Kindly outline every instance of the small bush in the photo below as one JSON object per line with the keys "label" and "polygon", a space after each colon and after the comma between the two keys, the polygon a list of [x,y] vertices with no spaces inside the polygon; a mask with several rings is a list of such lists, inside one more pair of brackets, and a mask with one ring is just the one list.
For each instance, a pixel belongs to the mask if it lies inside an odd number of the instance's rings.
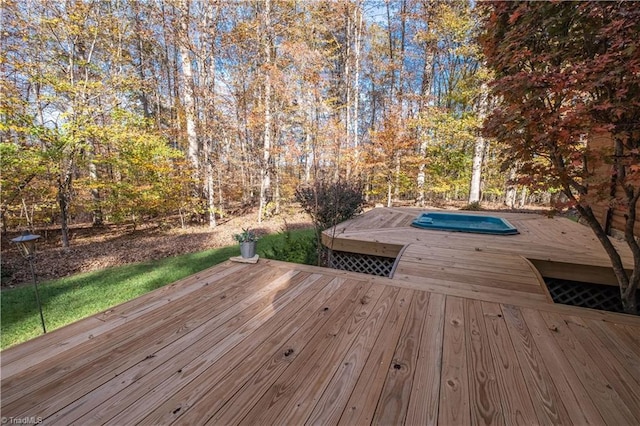
{"label": "small bush", "polygon": [[473,211],[482,211],[483,209],[481,206],[480,202],[476,201],[471,203],[470,203],[465,206],[461,207],[460,210]]}
{"label": "small bush", "polygon": [[312,186],[307,186],[299,187],[296,191],[296,198],[301,204],[306,213],[310,215],[314,223],[318,235],[324,230],[328,228],[351,218],[362,211],[362,207],[364,203],[363,187],[360,183],[344,182],[329,182],[322,180],[317,182]]}
{"label": "small bush", "polygon": [[294,235],[289,231],[285,231],[276,243],[262,250],[263,256],[270,259],[285,261],[301,264],[317,265],[317,240],[312,233],[301,233],[299,232]]}

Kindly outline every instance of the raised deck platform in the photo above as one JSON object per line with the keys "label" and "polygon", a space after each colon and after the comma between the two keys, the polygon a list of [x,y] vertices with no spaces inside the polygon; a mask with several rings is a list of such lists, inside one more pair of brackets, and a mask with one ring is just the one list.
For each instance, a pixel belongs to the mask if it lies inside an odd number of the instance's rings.
{"label": "raised deck platform", "polygon": [[[323,244],[332,250],[395,257],[400,257],[396,273],[407,279],[410,275],[422,280],[444,275],[444,279],[458,276],[462,282],[478,283],[480,279],[491,288],[496,274],[513,283],[513,289],[519,291],[525,288],[531,290],[532,280],[541,280],[535,271],[527,272],[526,261],[531,262],[542,276],[612,285],[617,285],[608,256],[589,228],[565,218],[552,218],[536,214],[500,212],[464,212],[464,214],[488,214],[505,218],[519,230],[519,235],[491,235],[416,229],[410,226],[412,220],[425,210],[413,208],[377,208],[328,230],[323,233]],[[626,265],[632,266],[631,253],[624,242],[614,240]],[[490,266],[490,274],[483,280],[484,271],[478,267],[469,267],[473,264]],[[528,275],[522,279],[509,279],[510,274],[523,275]],[[501,284],[496,287],[506,288]]]}
{"label": "raised deck platform", "polygon": [[[256,264],[225,263],[104,312],[1,352],[2,416],[12,422],[22,418],[42,419],[44,424],[283,424],[382,424],[386,425],[541,424],[587,424],[638,425],[640,417],[640,318],[545,303],[524,282],[518,290],[496,287],[503,296],[487,301],[486,292],[410,280],[385,278],[279,262],[261,260]],[[492,273],[495,265],[474,250],[468,260]],[[442,260],[465,267],[465,260],[439,250]],[[512,271],[514,276],[527,275],[524,262]],[[397,268],[411,268],[412,247],[406,248],[407,264]]]}

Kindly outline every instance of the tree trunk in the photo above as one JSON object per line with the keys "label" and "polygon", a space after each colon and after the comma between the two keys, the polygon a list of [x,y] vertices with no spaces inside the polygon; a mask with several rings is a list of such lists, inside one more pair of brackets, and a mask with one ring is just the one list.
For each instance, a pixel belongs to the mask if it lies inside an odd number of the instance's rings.
{"label": "tree trunk", "polygon": [[396,153],[395,158],[395,169],[394,196],[395,200],[399,200],[400,198],[400,186],[401,164],[401,157],[399,153]]}
{"label": "tree trunk", "polygon": [[279,170],[276,170],[274,174],[275,179],[274,198],[275,207],[274,208],[274,214],[277,215],[280,213],[280,202],[281,204],[280,187],[281,184],[280,179],[280,175]]}
{"label": "tree trunk", "polygon": [[[395,68],[394,48],[393,37],[392,23],[391,19],[390,2],[386,1],[387,26],[389,57],[391,65],[390,76],[389,99],[393,101],[395,94],[396,83]],[[383,112],[383,117],[385,115]]]}
{"label": "tree trunk", "polygon": [[220,217],[224,219],[225,215],[223,206],[225,205],[224,201],[223,186],[223,180],[221,168],[219,165],[216,169],[217,173],[218,195],[218,209]]}
{"label": "tree trunk", "polygon": [[519,207],[522,208],[526,205],[527,198],[528,192],[527,187],[523,186],[521,189],[521,194],[519,203]]}
{"label": "tree trunk", "polygon": [[[426,164],[422,161],[419,166],[417,178],[417,186],[418,194],[416,202],[419,207],[424,207],[425,203],[425,186],[426,172],[425,174]],[[426,142],[422,142],[420,146],[420,155],[423,159],[426,151]]]}
{"label": "tree trunk", "polygon": [[[92,220],[92,225],[98,227],[103,225],[103,220],[102,203],[100,191],[96,187],[92,187],[91,192],[92,199],[93,203]],[[96,163],[91,159],[88,166],[89,170],[89,177],[91,182],[95,185],[98,181],[98,175]],[[93,158],[93,151],[92,156]]]}
{"label": "tree trunk", "polygon": [[355,8],[356,20],[357,22],[355,36],[355,48],[354,87],[354,111],[352,119],[354,124],[353,125],[354,158],[356,178],[360,176],[360,157],[359,134],[359,114],[360,108],[359,104],[360,92],[360,69],[361,41],[363,21],[363,14],[359,4],[357,4]]}
{"label": "tree trunk", "polygon": [[[351,112],[351,65],[350,61],[351,57],[351,17],[349,11],[350,3],[346,3],[345,6],[346,35],[344,60],[343,58],[344,66],[345,109],[345,146],[348,151],[351,146],[352,117]],[[346,166],[346,179],[350,181],[352,165],[350,161],[347,161]]]}
{"label": "tree trunk", "polygon": [[517,187],[513,181],[515,180],[516,176],[516,172],[515,168],[511,168],[509,171],[507,186],[505,197],[505,202],[504,200],[505,205],[511,209],[515,207],[516,198],[517,194]]}
{"label": "tree trunk", "polygon": [[69,206],[71,202],[71,192],[73,173],[70,166],[64,173],[64,175],[58,177],[58,192],[57,197],[60,210],[61,230],[61,239],[63,248],[68,249],[70,245],[69,230]]}
{"label": "tree trunk", "polygon": [[[422,78],[420,91],[419,110],[419,115],[421,119],[423,118],[427,107],[431,92],[433,72],[434,52],[434,42],[426,42],[424,49],[424,63],[422,73]],[[424,207],[426,196],[425,192],[426,174],[426,156],[428,144],[428,139],[427,132],[422,124],[416,131],[420,140],[419,153],[420,163],[418,167],[417,184],[418,195],[417,196],[417,203],[420,207]],[[430,25],[432,18],[430,12],[426,12],[425,21]],[[430,3],[426,4],[432,6]]]}
{"label": "tree trunk", "polygon": [[[478,134],[476,138],[472,167],[472,174],[469,197],[469,203],[478,203],[481,199],[482,177],[482,167],[485,153],[487,149],[488,145],[487,141],[483,138],[481,134]],[[476,106],[479,124],[483,123],[488,109],[488,102],[487,98],[488,88],[486,83],[482,83],[480,93]]]}
{"label": "tree trunk", "polygon": [[[638,309],[636,297],[637,288],[640,284],[640,244],[634,232],[637,216],[637,207],[640,200],[640,188],[627,182],[627,168],[630,164],[626,163],[623,141],[616,137],[614,140],[614,175],[618,185],[623,189],[628,206],[628,211],[625,217],[625,228],[624,230],[625,240],[632,253],[634,263],[632,272],[630,276],[625,275],[629,280],[625,283],[618,279],[620,285],[621,297],[624,310],[628,313],[633,314],[638,314]],[[630,143],[631,146],[639,146],[637,139],[634,143]],[[628,137],[633,138],[630,134]]]}
{"label": "tree trunk", "polygon": [[198,140],[196,126],[196,117],[193,72],[189,46],[190,45],[189,32],[189,16],[190,4],[189,0],[182,0],[181,5],[182,13],[180,22],[181,34],[183,38],[179,44],[180,57],[182,64],[183,89],[182,92],[182,103],[184,108],[186,125],[187,147],[187,156],[197,173],[199,166],[199,157]]}
{"label": "tree trunk", "polygon": [[[636,293],[638,285],[640,281],[640,256],[634,255],[634,269],[631,276],[628,275],[624,267],[620,256],[613,244],[596,218],[590,206],[583,206],[578,203],[576,207],[582,217],[592,229],[609,257],[612,264],[613,270],[619,284],[622,304],[625,312],[631,314],[638,315],[636,299]],[[575,200],[576,199],[565,190],[564,194]]]}
{"label": "tree trunk", "polygon": [[476,203],[480,202],[481,194],[481,181],[483,158],[485,150],[485,140],[481,135],[476,138],[472,167],[472,176],[471,180],[469,198],[468,203]]}
{"label": "tree trunk", "polygon": [[214,175],[213,166],[210,158],[208,158],[206,163],[207,199],[208,203],[209,221],[209,228],[214,228],[217,226],[216,217],[215,198]]}
{"label": "tree trunk", "polygon": [[312,160],[312,155],[311,136],[310,132],[307,132],[305,138],[305,167],[304,182],[308,184],[311,178]]}
{"label": "tree trunk", "polygon": [[271,60],[273,39],[271,35],[272,28],[271,23],[271,0],[264,0],[263,22],[264,26],[264,42],[265,66],[264,97],[264,115],[263,148],[262,163],[260,172],[261,176],[260,197],[258,215],[258,223],[261,223],[268,199],[267,199],[271,184],[270,183],[271,145],[271,129],[272,125],[271,106],[271,77],[270,75],[272,62]]}

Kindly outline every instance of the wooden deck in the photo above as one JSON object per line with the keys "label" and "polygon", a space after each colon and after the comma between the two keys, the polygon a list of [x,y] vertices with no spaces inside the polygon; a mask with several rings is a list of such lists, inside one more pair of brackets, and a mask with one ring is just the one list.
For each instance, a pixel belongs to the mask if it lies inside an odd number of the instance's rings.
{"label": "wooden deck", "polygon": [[[513,275],[527,275],[514,286],[506,286],[512,289],[539,292],[531,288],[533,280],[540,279],[538,271],[542,276],[613,285],[618,285],[608,257],[590,228],[563,218],[551,218],[537,214],[501,212],[497,213],[475,212],[463,212],[467,214],[490,214],[505,218],[519,230],[519,235],[493,235],[425,230],[410,227],[411,222],[424,210],[412,208],[376,208],[352,220],[340,224],[324,232],[323,243],[334,250],[394,257],[400,256],[397,272],[405,279],[414,275],[422,282],[427,278],[451,280],[465,286],[469,283],[483,283],[489,287],[497,287],[491,283],[501,276],[514,284]],[[630,269],[633,263],[630,251],[623,241],[613,240]],[[528,261],[536,268],[526,273]]]}
{"label": "wooden deck", "polygon": [[257,424],[405,424],[409,425],[516,424],[590,424],[635,425],[640,423],[640,318],[557,305],[535,299],[524,281],[518,291],[501,288],[503,300],[486,300],[482,293],[453,286],[422,284],[414,280],[390,279],[279,262],[261,260],[256,265],[225,263],[100,314],[1,352],[2,416],[8,418],[41,417],[45,424]]}

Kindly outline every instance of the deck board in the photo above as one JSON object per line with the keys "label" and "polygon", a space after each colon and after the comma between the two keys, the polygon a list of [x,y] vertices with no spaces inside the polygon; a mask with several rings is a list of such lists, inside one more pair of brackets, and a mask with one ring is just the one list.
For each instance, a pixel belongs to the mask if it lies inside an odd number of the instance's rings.
{"label": "deck board", "polygon": [[553,336],[558,342],[568,361],[591,398],[594,404],[604,419],[620,424],[638,424],[638,421],[608,381],[602,371],[596,365],[590,354],[594,351],[588,351],[574,335],[566,324],[567,320],[558,314],[542,313],[542,316]]}
{"label": "deck board", "polygon": [[[332,280],[324,289],[311,299],[296,300],[296,304],[301,303],[302,307],[291,314],[300,320],[276,324],[279,328],[264,330],[273,334],[257,341],[260,345],[247,347],[247,349],[256,348],[249,352],[229,354],[243,360],[237,367],[223,370],[224,372],[207,393],[201,397],[211,402],[189,411],[179,420],[187,424],[203,423],[208,419],[216,424],[234,424],[241,420],[270,385],[306,345],[308,336],[313,335],[328,321],[331,310],[323,308],[336,306],[353,289],[342,285],[346,282],[342,280]],[[153,413],[144,420],[148,423],[158,423],[159,419]],[[262,363],[257,369],[254,363]],[[171,411],[173,406],[165,404]],[[156,410],[161,415],[162,410]]]}
{"label": "deck board", "polygon": [[[313,267],[261,260],[256,265],[219,265],[181,284],[157,290],[139,299],[37,339],[1,352],[3,417],[41,416],[45,424],[304,424],[532,424],[636,424],[640,418],[640,348],[635,338],[640,332],[640,318],[551,304],[530,293],[500,289],[503,301],[476,292]],[[70,331],[76,329],[79,336],[111,320],[110,328],[90,339],[75,338]],[[51,358],[41,356],[51,346]],[[77,342],[66,347],[60,343],[71,340]]]}
{"label": "deck board", "polygon": [[406,424],[411,425],[432,425],[437,424],[439,404],[440,382],[440,374],[442,362],[443,340],[445,312],[445,296],[440,294],[430,293],[429,303],[421,334],[418,358],[407,411]]}
{"label": "deck board", "polygon": [[485,322],[489,344],[492,350],[492,355],[498,386],[501,391],[502,410],[504,414],[506,424],[535,424],[540,421],[537,417],[527,385],[518,362],[514,347],[509,335],[503,315],[502,308],[496,304],[483,302],[482,309],[485,314]]}
{"label": "deck board", "polygon": [[519,309],[511,304],[502,308],[501,312],[504,317],[506,326],[520,366],[525,366],[521,368],[537,417],[541,424],[570,424],[571,420],[549,370],[541,356],[540,349],[536,344],[530,330],[525,322]]}
{"label": "deck board", "polygon": [[464,306],[465,310],[466,327],[467,355],[469,370],[469,381],[472,424],[505,425],[505,417],[502,407],[500,391],[498,383],[496,370],[493,361],[496,357],[491,352],[492,345],[485,322],[485,312],[483,312],[481,302],[467,299]]}
{"label": "deck board", "polygon": [[[294,302],[307,290],[312,289],[310,293],[315,293],[314,283],[318,282],[318,276],[312,276],[302,281],[290,282],[282,280],[274,281],[279,284],[272,288],[270,292],[265,294],[256,302],[263,308],[252,316],[251,314],[230,319],[239,326],[231,331],[213,329],[211,333],[217,337],[204,353],[195,358],[187,358],[179,364],[167,363],[168,368],[173,365],[173,370],[167,371],[168,375],[161,376],[150,381],[148,387],[154,390],[138,396],[134,399],[137,403],[123,410],[120,404],[110,404],[111,411],[107,417],[112,424],[120,424],[143,420],[149,424],[172,421],[182,415],[200,399],[200,395],[221,380],[229,369],[235,367],[263,341],[269,337],[269,332],[274,332],[280,327],[284,325],[282,321],[291,310],[296,311],[300,306]],[[266,334],[257,339],[251,338],[266,325]],[[271,300],[287,303],[270,304]],[[286,286],[291,286],[289,291],[285,293]],[[279,300],[274,292],[281,293]],[[276,315],[284,310],[283,317]]]}
{"label": "deck board", "polygon": [[471,425],[470,403],[469,399],[470,391],[468,385],[468,372],[466,344],[466,338],[464,328],[464,316],[463,299],[456,297],[447,297],[445,314],[446,318],[443,342],[443,364],[440,379],[441,383],[440,388],[439,417],[438,422],[445,425],[451,424],[460,425]]}
{"label": "deck board", "polygon": [[385,287],[382,295],[361,331],[345,356],[343,361],[335,372],[325,390],[308,419],[308,423],[317,425],[336,424],[339,420],[358,379],[362,373],[369,354],[373,348],[379,331],[382,327],[399,292],[399,288]]}
{"label": "deck board", "polygon": [[533,343],[538,346],[544,364],[549,368],[553,382],[557,387],[562,401],[566,408],[573,424],[605,424],[606,419],[601,416],[590,397],[587,391],[572,367],[571,363],[566,357],[560,344],[551,334],[556,331],[548,329],[540,312],[530,309],[523,309],[522,314],[528,327],[533,330]]}
{"label": "deck board", "polygon": [[402,288],[398,293],[391,310],[379,333],[375,344],[370,353],[362,373],[355,385],[338,424],[343,425],[371,424],[388,370],[392,368],[391,364],[396,345],[389,342],[397,342],[409,311],[410,301],[414,291]]}
{"label": "deck board", "polygon": [[[425,210],[410,208],[376,208],[356,218],[338,225],[324,232],[322,238],[324,245],[332,250],[395,257],[401,253],[398,265],[399,269],[418,258],[422,259],[425,268],[437,263],[448,271],[456,270],[457,264],[446,264],[446,257],[465,261],[468,266],[480,264],[474,258],[480,260],[489,259],[494,256],[495,262],[488,261],[487,265],[493,264],[505,274],[513,274],[519,267],[510,268],[509,264],[518,265],[517,261],[506,260],[505,256],[519,256],[532,262],[547,277],[593,282],[610,285],[617,285],[610,260],[590,228],[561,217],[551,217],[530,213],[492,212],[463,212],[470,215],[486,214],[499,216],[506,219],[519,229],[520,235],[492,235],[410,228],[410,222]],[[631,252],[624,242],[612,238],[612,242],[619,252],[624,265],[630,270],[633,264]],[[426,264],[431,259],[432,265]]]}
{"label": "deck board", "polygon": [[427,311],[429,297],[427,293],[417,291],[412,299],[407,318],[399,338],[393,358],[392,365],[387,375],[374,415],[373,422],[377,424],[403,424],[405,420],[408,406],[405,402],[409,400],[413,380],[417,367],[418,351],[420,344],[421,331],[424,323],[424,317]]}
{"label": "deck board", "polygon": [[[3,377],[8,377],[18,373],[24,369],[23,360],[27,358],[32,362],[36,359],[48,359],[54,355],[86,342],[136,317],[135,310],[139,316],[151,308],[162,306],[207,284],[209,280],[213,281],[237,272],[239,268],[232,263],[215,270],[207,270],[161,288],[152,296],[148,294],[117,306],[87,320],[73,323],[58,330],[55,336],[49,334],[43,335],[33,340],[31,345],[21,346],[19,350],[12,351],[3,356]],[[153,305],[149,305],[149,300],[153,300]],[[160,297],[164,294],[171,297]]]}

